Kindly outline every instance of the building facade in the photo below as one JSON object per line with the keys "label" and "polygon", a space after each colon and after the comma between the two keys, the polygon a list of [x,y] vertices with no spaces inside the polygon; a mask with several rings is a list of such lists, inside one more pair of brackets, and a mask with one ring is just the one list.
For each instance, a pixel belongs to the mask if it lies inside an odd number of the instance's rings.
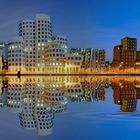
{"label": "building facade", "polygon": [[53,42],[51,42],[47,44],[45,48],[45,72],[51,74],[64,74],[65,72],[65,52],[63,48],[62,48],[60,44],[57,44]]}
{"label": "building facade", "polygon": [[118,45],[114,47],[113,55],[112,68],[119,68],[121,63],[122,57],[122,45]]}
{"label": "building facade", "polygon": [[68,47],[68,41],[66,36],[56,35],[54,36],[53,36],[51,40],[54,42],[55,42],[60,45],[61,45],[62,49],[64,49],[65,53],[67,53]]}
{"label": "building facade", "polygon": [[67,54],[65,56],[65,73],[68,74],[74,74],[82,72],[81,71],[82,62],[83,56],[81,55]]}
{"label": "building facade", "polygon": [[45,14],[37,14],[34,20],[24,20],[20,21],[19,26],[19,36],[22,36],[25,43],[26,58],[26,62],[27,72],[43,72],[45,67],[44,56],[44,44],[48,42],[48,41],[52,36],[52,25],[51,20],[49,16]]}
{"label": "building facade", "polygon": [[98,50],[100,49],[86,48],[72,48],[70,51],[71,54],[78,54],[83,56],[82,65],[83,70],[84,68],[84,72],[86,71],[93,72],[97,72],[97,71],[99,72],[104,71],[105,67],[106,54],[104,49]]}
{"label": "building facade", "polygon": [[113,58],[112,67],[113,69],[116,68],[115,71],[116,69],[123,70],[128,71],[128,72],[132,71],[131,72],[136,68],[135,66],[136,62],[137,48],[137,39],[135,38],[126,37],[122,39],[121,40],[121,45],[115,46],[114,49]]}
{"label": "building facade", "polygon": [[10,73],[18,73],[16,72],[24,73],[26,71],[25,66],[25,51],[24,42],[22,37],[15,37],[11,38],[11,39],[8,45],[8,69]]}

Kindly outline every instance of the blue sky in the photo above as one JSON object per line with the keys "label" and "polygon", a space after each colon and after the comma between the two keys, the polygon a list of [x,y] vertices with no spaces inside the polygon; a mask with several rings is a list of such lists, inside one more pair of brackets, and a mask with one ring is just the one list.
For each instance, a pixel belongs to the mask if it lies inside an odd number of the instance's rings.
{"label": "blue sky", "polygon": [[18,21],[22,19],[34,18],[34,14],[39,13],[45,13],[51,16],[53,24],[53,33],[58,34],[67,35],[69,42],[69,47],[82,47],[105,48],[107,51],[107,59],[110,60],[112,59],[112,54],[113,46],[119,44],[122,37],[127,36],[134,37],[138,38],[138,43],[139,45],[140,29],[140,7],[139,9],[140,1],[138,0],[68,0],[19,0],[0,0],[0,41],[4,41],[9,40],[10,37],[18,34]]}

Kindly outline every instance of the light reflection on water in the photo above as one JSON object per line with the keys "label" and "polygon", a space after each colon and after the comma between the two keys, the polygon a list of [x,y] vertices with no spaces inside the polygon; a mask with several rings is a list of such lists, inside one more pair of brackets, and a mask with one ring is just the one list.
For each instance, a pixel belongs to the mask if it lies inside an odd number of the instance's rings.
{"label": "light reflection on water", "polygon": [[[1,111],[4,107],[12,116],[12,112],[18,116],[18,129],[23,129],[26,134],[25,131],[36,130],[39,136],[43,136],[43,137],[37,139],[44,139],[44,136],[46,137],[53,135],[55,136],[55,131],[60,131],[60,130],[56,130],[60,128],[62,129],[59,135],[63,135],[62,133],[66,127],[71,130],[72,124],[75,125],[75,120],[79,119],[78,120],[81,125],[86,122],[91,121],[97,123],[112,121],[115,123],[121,121],[140,121],[140,115],[138,107],[138,101],[140,98],[140,82],[139,77],[76,77],[78,76],[72,77],[52,77],[21,77],[20,79],[16,77],[1,77],[1,88],[0,103]],[[67,119],[72,123],[66,126],[65,127],[66,123],[63,119]],[[61,123],[62,126],[57,126],[57,121]],[[94,127],[93,123],[90,128]],[[10,115],[8,120],[10,123]],[[57,128],[53,131],[53,127]],[[35,132],[30,131],[30,134]],[[97,137],[97,140],[102,138]],[[82,140],[85,137],[81,137]],[[102,129],[99,131],[103,131]]]}

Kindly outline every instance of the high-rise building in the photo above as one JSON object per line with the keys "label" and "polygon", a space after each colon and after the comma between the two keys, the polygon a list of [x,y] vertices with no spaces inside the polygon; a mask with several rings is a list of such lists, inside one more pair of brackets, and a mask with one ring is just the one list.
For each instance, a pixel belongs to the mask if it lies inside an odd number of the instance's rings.
{"label": "high-rise building", "polygon": [[122,65],[123,69],[130,68],[134,68],[136,59],[137,44],[137,40],[136,38],[132,38],[126,37],[122,39],[121,40],[121,45],[123,46],[122,49]]}
{"label": "high-rise building", "polygon": [[126,37],[122,39],[121,40],[121,45],[115,46],[114,49],[113,57],[112,68],[125,69],[125,70],[128,69],[135,68],[136,59],[137,43],[137,39],[135,38]]}
{"label": "high-rise building", "polygon": [[136,51],[137,49],[137,39],[135,38],[126,37],[122,39],[121,40],[121,45],[123,46],[123,50],[131,50]]}
{"label": "high-rise building", "polygon": [[[42,72],[43,71],[45,66],[44,57],[44,47],[45,43],[47,43],[50,38],[51,40],[52,34],[52,27],[51,20],[49,16],[44,14],[37,14],[34,20],[24,20],[20,21],[19,26],[19,35],[22,36],[25,43],[26,59],[27,72],[33,72],[38,71]],[[37,69],[34,68],[38,67],[37,68]]]}

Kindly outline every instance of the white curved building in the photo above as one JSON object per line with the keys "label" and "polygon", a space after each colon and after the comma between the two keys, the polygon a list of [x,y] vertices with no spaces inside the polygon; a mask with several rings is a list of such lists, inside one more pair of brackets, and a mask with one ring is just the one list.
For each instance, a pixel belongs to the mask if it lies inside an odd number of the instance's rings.
{"label": "white curved building", "polygon": [[35,21],[36,23],[36,45],[38,50],[37,51],[37,59],[36,57],[37,62],[37,66],[38,70],[36,71],[40,72],[44,72],[45,66],[44,53],[44,49],[45,45],[52,36],[52,25],[51,20],[49,16],[44,14],[37,14],[36,17]]}
{"label": "white curved building", "polygon": [[[28,73],[29,75],[30,73],[43,73],[55,74],[64,74],[65,73],[65,54],[68,48],[68,45],[66,36],[61,36],[61,35],[54,36],[52,35],[52,23],[51,23],[51,18],[47,15],[46,14],[36,14],[34,19],[32,20],[22,20],[19,22],[19,37],[13,37],[12,40],[9,42],[8,59],[10,73],[14,73],[23,71],[23,73]],[[19,48],[16,46],[15,47],[13,45],[21,45],[21,48],[24,49],[18,52],[18,50],[17,49]],[[20,67],[21,65],[24,65],[24,71],[20,69],[23,68],[23,67]],[[22,42],[23,43],[17,44],[17,42]],[[16,51],[12,51],[16,49]],[[18,52],[16,55],[16,51]],[[16,41],[18,39],[19,41]],[[21,63],[18,62],[21,61]],[[52,42],[50,43],[50,41]],[[11,49],[13,50],[11,51]],[[19,57],[21,57],[21,59]],[[14,67],[17,66],[17,67]]]}
{"label": "white curved building", "polygon": [[24,73],[25,71],[25,51],[24,42],[22,37],[12,37],[8,45],[8,69],[10,73],[15,73],[19,72]]}
{"label": "white curved building", "polygon": [[57,44],[53,42],[51,42],[47,44],[45,48],[45,56],[46,70],[45,69],[46,73],[53,74],[64,74],[65,70],[65,51],[62,47],[61,49],[61,45]]}
{"label": "white curved building", "polygon": [[39,72],[43,72],[44,70],[45,65],[44,58],[44,47],[45,43],[47,43],[50,38],[51,40],[52,34],[52,25],[51,20],[49,16],[45,14],[37,14],[34,20],[24,20],[20,21],[19,26],[19,36],[22,36],[25,43],[26,58],[26,62],[27,72],[35,72],[35,71]]}
{"label": "white curved building", "polygon": [[26,62],[27,72],[30,71],[35,71],[35,67],[36,63],[35,61],[36,55],[36,51],[35,36],[35,22],[32,20],[22,20],[21,22],[20,20],[19,27],[19,36],[22,36],[25,43],[25,51],[26,55],[25,59],[26,57]]}
{"label": "white curved building", "polygon": [[53,41],[58,44],[61,45],[62,49],[64,49],[65,53],[67,52],[68,48],[68,41],[66,36],[58,35],[56,35],[52,37],[52,41]]}

